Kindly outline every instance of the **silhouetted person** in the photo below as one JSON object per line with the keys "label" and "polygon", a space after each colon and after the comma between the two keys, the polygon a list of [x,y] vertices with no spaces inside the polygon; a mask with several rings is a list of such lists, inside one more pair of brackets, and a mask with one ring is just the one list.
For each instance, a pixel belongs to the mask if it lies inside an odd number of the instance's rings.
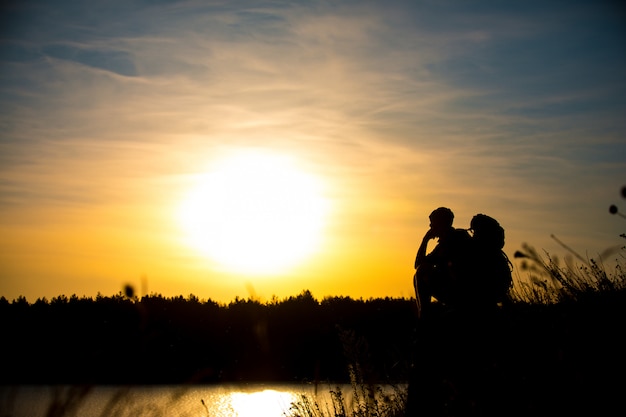
{"label": "silhouetted person", "polygon": [[[461,297],[460,283],[468,249],[471,244],[471,237],[467,231],[453,227],[454,214],[449,208],[439,207],[429,215],[430,226],[423,238],[416,255],[414,280],[418,309],[418,318],[432,317],[432,320],[420,321],[414,352],[413,367],[410,374],[407,401],[406,415],[419,417],[444,415],[444,405],[447,401],[447,381],[450,374],[449,370],[455,368],[457,360],[464,347],[459,341],[458,326],[437,319],[430,314],[432,296],[442,303],[455,305]],[[427,254],[428,244],[432,239],[438,239],[436,246]]]}
{"label": "silhouetted person", "polygon": [[[463,276],[467,267],[467,260],[470,255],[471,237],[466,230],[453,227],[454,214],[449,208],[439,207],[430,214],[430,227],[423,238],[415,259],[415,267],[414,284],[418,306],[418,316],[423,316],[429,312],[432,297],[446,304],[452,304],[460,302],[463,296],[462,292]],[[431,239],[438,239],[437,246],[427,255],[427,245]]]}
{"label": "silhouetted person", "polygon": [[[504,243],[504,230],[494,218],[481,214],[474,216],[471,223],[472,236],[466,230],[453,227],[454,215],[450,209],[441,206],[430,214],[430,228],[424,236],[416,256],[414,282],[418,306],[418,315],[430,319],[420,321],[414,352],[414,363],[410,376],[406,412],[407,416],[468,415],[487,416],[502,415],[502,404],[507,393],[498,366],[500,359],[506,352],[501,349],[506,340],[498,323],[499,316],[495,314],[497,303],[505,299],[511,280],[510,262],[502,250]],[[431,296],[452,309],[438,315],[431,314]],[[427,255],[429,240],[438,238],[438,242],[434,249]]]}

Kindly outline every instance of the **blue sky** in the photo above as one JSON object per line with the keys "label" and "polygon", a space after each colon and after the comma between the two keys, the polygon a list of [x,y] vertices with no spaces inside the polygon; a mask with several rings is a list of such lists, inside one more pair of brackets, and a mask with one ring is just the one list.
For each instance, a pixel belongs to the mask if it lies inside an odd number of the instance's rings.
{"label": "blue sky", "polygon": [[[507,251],[511,254],[525,242],[559,255],[565,252],[549,236],[554,234],[584,255],[595,257],[600,250],[622,243],[623,219],[608,214],[609,204],[624,205],[619,191],[626,182],[626,14],[618,2],[598,1],[453,2],[449,1],[290,1],[164,1],[52,2],[22,1],[3,5],[0,35],[0,226],[7,232],[0,267],[7,294],[18,292],[17,278],[34,295],[44,272],[26,268],[18,259],[36,262],[33,253],[73,258],[81,251],[66,242],[57,254],[52,231],[35,250],[22,243],[55,225],[61,230],[122,229],[127,233],[158,238],[169,233],[166,210],[181,194],[189,178],[202,172],[211,156],[225,148],[256,147],[298,156],[308,170],[334,184],[328,195],[339,206],[328,233],[349,248],[344,257],[357,260],[359,250],[390,266],[369,280],[380,280],[385,271],[393,276],[388,295],[410,295],[408,282],[414,254],[432,209],[444,204],[455,211],[459,227],[467,227],[472,215],[482,211],[499,219],[507,230]],[[162,207],[151,225],[119,213],[143,207]],[[121,280],[146,272],[148,260],[138,256],[114,279]],[[81,293],[79,274],[63,291]],[[351,288],[362,272],[358,266],[344,284]],[[116,263],[129,248],[111,247]],[[49,270],[47,275],[61,281],[62,272]],[[80,274],[101,274],[86,268]],[[224,298],[236,294],[225,289]],[[261,289],[269,297],[272,288]]]}

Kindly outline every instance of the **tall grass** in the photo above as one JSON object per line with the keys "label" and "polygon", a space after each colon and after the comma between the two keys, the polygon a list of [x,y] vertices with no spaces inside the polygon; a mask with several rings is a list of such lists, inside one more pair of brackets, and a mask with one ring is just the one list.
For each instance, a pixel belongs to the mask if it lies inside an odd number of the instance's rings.
{"label": "tall grass", "polygon": [[337,327],[345,356],[349,363],[348,369],[351,391],[345,393],[340,384],[329,388],[330,402],[323,403],[314,396],[301,394],[298,401],[292,403],[290,408],[285,415],[289,417],[403,417],[407,401],[407,386],[388,381],[382,385],[371,368],[370,350],[366,339],[357,335],[352,329],[344,329]]}
{"label": "tall grass", "polygon": [[[513,301],[537,304],[552,304],[564,302],[579,301],[598,295],[618,292],[626,290],[626,271],[624,267],[626,246],[611,248],[600,254],[598,261],[592,258],[584,258],[564,245],[570,253],[565,259],[566,264],[562,265],[558,257],[552,256],[547,252],[542,256],[534,247],[524,244],[522,250],[515,253],[515,258],[521,259],[521,269],[527,273],[527,279],[523,280],[516,274],[515,284],[510,296]],[[616,256],[613,270],[607,271],[603,261],[612,255]],[[622,238],[626,239],[626,234],[620,234]]]}
{"label": "tall grass", "polygon": [[[514,257],[522,260],[520,268],[528,274],[528,280],[522,280],[518,272],[516,283],[511,294],[511,300],[537,304],[551,304],[563,302],[579,301],[602,294],[620,293],[626,290],[626,272],[625,267],[626,255],[626,245],[610,247],[598,255],[597,259],[583,257],[552,234],[553,239],[566,250],[565,265],[561,265],[558,257],[552,256],[546,252],[542,255],[532,246],[524,244],[522,250],[515,252]],[[613,203],[609,208],[610,214],[626,218]],[[614,262],[610,262],[613,266],[609,272],[604,263],[614,256]],[[621,197],[626,200],[626,185],[621,190]],[[626,240],[626,234],[621,232],[620,237]]]}
{"label": "tall grass", "polygon": [[329,389],[330,403],[317,400],[313,395],[301,394],[298,401],[292,403],[289,409],[285,414],[286,417],[400,417],[405,415],[407,396],[407,388],[397,384],[384,385],[368,383],[364,381],[360,370],[356,367],[351,365],[349,369],[351,392],[345,392],[339,385]]}

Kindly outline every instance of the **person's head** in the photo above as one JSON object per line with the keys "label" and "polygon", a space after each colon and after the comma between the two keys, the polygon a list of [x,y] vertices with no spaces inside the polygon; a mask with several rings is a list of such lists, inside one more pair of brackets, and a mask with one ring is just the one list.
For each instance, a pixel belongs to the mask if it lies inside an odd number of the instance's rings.
{"label": "person's head", "polygon": [[452,227],[454,216],[453,212],[449,208],[443,207],[439,207],[432,212],[429,217],[431,230],[433,231],[436,236],[441,236],[441,234],[448,230]]}

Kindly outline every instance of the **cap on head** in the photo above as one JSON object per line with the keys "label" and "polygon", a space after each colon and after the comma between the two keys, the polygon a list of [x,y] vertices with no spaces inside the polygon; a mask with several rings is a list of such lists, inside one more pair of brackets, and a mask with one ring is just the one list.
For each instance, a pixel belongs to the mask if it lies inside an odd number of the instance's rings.
{"label": "cap on head", "polygon": [[429,217],[431,223],[441,226],[452,226],[453,222],[454,216],[453,212],[448,208],[444,207],[439,207],[432,212]]}

